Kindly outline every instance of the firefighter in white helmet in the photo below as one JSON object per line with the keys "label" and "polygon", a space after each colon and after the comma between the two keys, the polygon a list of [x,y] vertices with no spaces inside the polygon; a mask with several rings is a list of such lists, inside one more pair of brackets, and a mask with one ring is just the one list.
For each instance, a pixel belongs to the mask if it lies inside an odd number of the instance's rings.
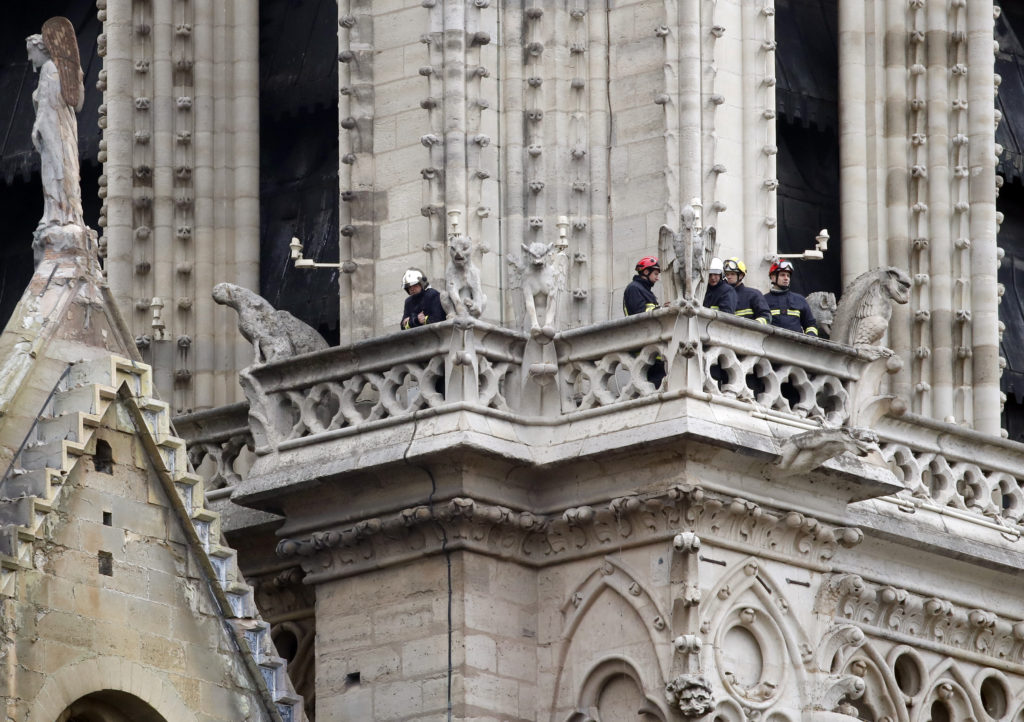
{"label": "firefighter in white helmet", "polygon": [[442,307],[439,291],[429,287],[429,282],[421,270],[412,267],[404,273],[403,280],[403,287],[408,295],[405,301],[401,329],[408,329],[442,321],[446,319],[446,314]]}
{"label": "firefighter in white helmet", "polygon": [[708,271],[708,287],[703,302],[703,306],[715,310],[731,314],[736,313],[736,293],[734,288],[723,279],[723,260],[717,257],[712,259]]}

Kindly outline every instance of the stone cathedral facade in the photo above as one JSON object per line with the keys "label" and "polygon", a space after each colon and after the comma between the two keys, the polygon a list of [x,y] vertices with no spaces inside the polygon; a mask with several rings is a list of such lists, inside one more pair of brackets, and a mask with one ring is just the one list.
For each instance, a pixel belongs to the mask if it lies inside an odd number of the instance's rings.
{"label": "stone cathedral facade", "polygon": [[[52,289],[39,270],[1,344],[4,379],[39,379],[1,398],[5,498],[29,517],[4,512],[3,569],[8,714],[15,720],[121,719],[127,694],[153,719],[213,719],[637,721],[790,722],[1024,721],[1024,449],[1001,431],[998,178],[996,32],[1001,6],[991,0],[837,0],[831,35],[839,65],[823,82],[836,96],[838,223],[819,239],[783,234],[780,107],[779,13],[806,11],[792,0],[529,1],[343,0],[318,6],[336,35],[337,126],[322,154],[337,153],[337,263],[317,269],[309,236],[293,249],[288,273],[335,274],[339,345],[310,351],[296,319],[273,314],[251,295],[222,308],[211,295],[218,282],[260,292],[261,221],[260,26],[271,3],[252,0],[98,0],[102,282],[76,265],[88,301],[66,301],[108,318],[109,333],[76,334],[80,316],[64,313],[56,339],[29,355],[20,341]],[[57,651],[27,659],[14,652],[30,618],[65,603],[86,620],[109,612],[59,596],[61,572],[45,562],[55,543],[93,559],[90,537],[73,526],[92,494],[110,507],[120,493],[162,515],[139,549],[176,549],[177,563],[156,552],[115,559],[144,569],[149,562],[184,581],[167,602],[147,586],[132,603],[198,610],[183,659],[156,663],[135,645],[105,650],[103,664],[137,665],[140,684],[115,686],[65,670],[90,659],[99,643],[46,628]],[[781,253],[794,254],[807,291],[827,262],[838,268],[836,328],[872,323],[878,332],[811,338],[700,307],[701,267],[714,255],[745,259],[749,285],[767,287],[767,265]],[[74,439],[82,464],[19,445],[29,429],[54,426],[49,389],[64,396],[97,395]],[[419,267],[452,308],[447,321],[400,332],[402,272]],[[662,258],[661,309],[623,319],[621,293],[641,255]],[[133,541],[141,534],[130,517],[117,529]],[[12,486],[29,471],[48,484]],[[79,584],[107,591],[111,582],[91,577]],[[67,382],[51,357],[72,364]],[[204,646],[204,629],[228,636]]]}

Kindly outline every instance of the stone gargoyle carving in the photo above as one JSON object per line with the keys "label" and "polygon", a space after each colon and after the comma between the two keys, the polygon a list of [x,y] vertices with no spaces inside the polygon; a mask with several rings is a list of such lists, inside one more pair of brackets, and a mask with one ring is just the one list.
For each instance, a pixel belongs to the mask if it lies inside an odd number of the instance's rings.
{"label": "stone gargoyle carving", "polygon": [[863,458],[873,451],[879,451],[876,435],[871,430],[845,427],[816,429],[789,437],[783,444],[782,453],[776,464],[787,476],[803,474],[815,469],[828,460],[847,452]]}
{"label": "stone gargoyle carving", "polygon": [[[512,287],[522,289],[526,320],[529,325],[531,336],[551,340],[557,331],[555,326],[559,292],[563,290],[565,285],[565,269],[559,262],[553,243],[537,241],[528,244],[522,244],[522,259],[508,258],[513,274]],[[537,310],[538,302],[544,307],[543,323],[539,320]]]}
{"label": "stone gargoyle carving", "polygon": [[441,304],[450,317],[453,313],[456,317],[472,316],[478,319],[484,311],[486,299],[481,287],[479,270],[472,261],[472,242],[469,237],[459,234],[451,234],[449,238],[449,261],[446,267],[445,280],[445,291],[441,293]]}
{"label": "stone gargoyle carving", "polygon": [[242,336],[252,343],[255,356],[254,362],[258,364],[281,360],[297,355],[327,348],[328,344],[315,330],[288,312],[276,309],[262,297],[249,289],[230,283],[219,283],[213,288],[212,295],[217,303],[234,308],[238,314],[238,327]]}
{"label": "stone gargoyle carving", "polygon": [[819,330],[826,337],[831,338],[833,325],[837,306],[835,295],[831,292],[818,291],[807,295],[806,299],[811,308]]}
{"label": "stone gargoyle carving", "polygon": [[665,695],[667,701],[672,708],[678,710],[686,718],[693,719],[701,717],[711,712],[715,705],[713,691],[706,678],[698,674],[680,674],[666,685]]}
{"label": "stone gargoyle carving", "polygon": [[707,268],[716,248],[716,231],[714,227],[700,228],[695,208],[686,205],[680,215],[681,224],[680,231],[676,234],[666,224],[659,228],[659,248],[664,249],[671,245],[675,255],[675,272],[679,288],[679,296],[686,299],[695,299],[699,304],[703,299]]}
{"label": "stone gargoyle carving", "polygon": [[911,280],[905,272],[898,268],[890,266],[871,270],[860,275],[847,287],[838,305],[830,336],[833,341],[854,346],[878,346],[887,329],[892,312],[892,303],[904,304],[909,301]]}

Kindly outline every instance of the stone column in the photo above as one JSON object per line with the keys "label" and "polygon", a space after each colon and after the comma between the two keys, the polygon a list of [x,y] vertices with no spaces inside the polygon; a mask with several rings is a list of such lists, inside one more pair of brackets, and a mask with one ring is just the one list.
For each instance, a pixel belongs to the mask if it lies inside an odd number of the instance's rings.
{"label": "stone column", "polygon": [[963,11],[967,17],[968,121],[970,179],[969,183],[972,286],[970,297],[973,339],[973,403],[974,427],[981,432],[1000,434],[1000,402],[999,381],[1002,364],[998,350],[998,312],[995,184],[994,117],[994,88],[988,81],[993,65],[993,5],[991,0],[970,0]]}

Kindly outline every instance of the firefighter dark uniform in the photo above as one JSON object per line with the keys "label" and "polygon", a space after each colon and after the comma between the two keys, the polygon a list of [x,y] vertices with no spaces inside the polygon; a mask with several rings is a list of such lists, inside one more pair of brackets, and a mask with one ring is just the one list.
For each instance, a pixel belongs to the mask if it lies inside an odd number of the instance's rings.
{"label": "firefighter dark uniform", "polygon": [[624,292],[623,301],[623,311],[626,316],[634,315],[659,308],[660,304],[652,291],[653,285],[647,277],[636,274],[627,286]]}
{"label": "firefighter dark uniform", "polygon": [[741,281],[733,287],[736,294],[736,310],[735,315],[767,325],[771,320],[772,316],[763,294],[756,289],[747,287]]}
{"label": "firefighter dark uniform", "polygon": [[783,290],[773,290],[763,297],[771,312],[771,323],[776,326],[800,333],[818,336],[815,319],[809,305],[803,296],[787,289]]}
{"label": "firefighter dark uniform", "polygon": [[[402,329],[408,329],[446,320],[446,314],[441,303],[439,291],[428,287],[416,294],[407,296],[404,304]],[[421,324],[418,318],[420,311],[425,315],[425,321]]]}
{"label": "firefighter dark uniform", "polygon": [[730,314],[736,313],[736,293],[734,288],[722,278],[716,285],[708,287],[703,302],[704,307]]}
{"label": "firefighter dark uniform", "polygon": [[[656,257],[648,256],[638,262],[635,269],[636,274],[626,288],[623,295],[623,311],[626,316],[635,315],[654,310],[661,307],[652,289],[654,284],[649,277],[651,270],[661,271]],[[666,374],[666,368],[664,358],[660,355],[655,358],[647,369],[646,377],[656,390],[660,388]]]}

